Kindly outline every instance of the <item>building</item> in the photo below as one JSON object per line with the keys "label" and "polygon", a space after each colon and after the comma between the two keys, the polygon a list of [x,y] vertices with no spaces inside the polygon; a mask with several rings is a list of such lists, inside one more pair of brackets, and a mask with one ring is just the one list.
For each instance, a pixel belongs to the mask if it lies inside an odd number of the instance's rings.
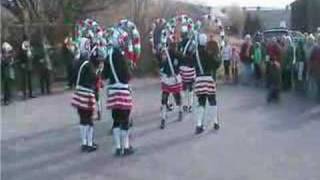
{"label": "building", "polygon": [[320,7],[320,0],[295,0],[291,5],[291,25],[292,29],[297,30],[304,32],[315,32],[320,25],[319,13]]}

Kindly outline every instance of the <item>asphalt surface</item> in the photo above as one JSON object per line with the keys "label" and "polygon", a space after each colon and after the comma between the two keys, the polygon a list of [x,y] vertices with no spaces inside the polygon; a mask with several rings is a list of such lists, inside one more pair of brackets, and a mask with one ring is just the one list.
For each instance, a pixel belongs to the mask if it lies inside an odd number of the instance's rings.
{"label": "asphalt surface", "polygon": [[[78,118],[75,110],[70,105],[71,91],[25,101],[16,102],[10,106],[2,107],[1,150],[1,179],[6,180],[79,180],[83,179],[98,180],[220,180],[320,180],[320,105],[294,94],[283,94],[281,103],[269,105],[265,102],[265,91],[259,88],[225,85],[220,85],[218,90],[219,117],[222,122],[222,128],[218,131],[208,130],[203,134],[198,136],[194,135],[195,125],[194,115],[186,114],[183,122],[176,122],[177,112],[169,113],[169,122],[165,130],[159,130],[160,92],[160,87],[156,79],[133,80],[135,107],[132,114],[134,125],[132,132],[132,141],[137,153],[129,157],[119,158],[112,156],[112,136],[108,135],[111,125],[110,112],[103,111],[103,120],[96,123],[96,142],[100,145],[98,151],[90,154],[80,152],[80,143],[78,123]],[[210,118],[209,110],[206,117]]]}

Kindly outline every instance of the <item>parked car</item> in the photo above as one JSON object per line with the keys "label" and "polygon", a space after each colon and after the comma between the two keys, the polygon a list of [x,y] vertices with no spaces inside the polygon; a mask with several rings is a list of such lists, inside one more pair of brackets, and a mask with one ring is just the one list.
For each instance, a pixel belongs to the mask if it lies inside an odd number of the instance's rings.
{"label": "parked car", "polygon": [[291,31],[289,29],[281,28],[272,28],[274,29],[267,30],[263,32],[263,35],[264,41],[267,41],[273,38],[273,37],[280,38],[284,36],[288,36],[292,37]]}

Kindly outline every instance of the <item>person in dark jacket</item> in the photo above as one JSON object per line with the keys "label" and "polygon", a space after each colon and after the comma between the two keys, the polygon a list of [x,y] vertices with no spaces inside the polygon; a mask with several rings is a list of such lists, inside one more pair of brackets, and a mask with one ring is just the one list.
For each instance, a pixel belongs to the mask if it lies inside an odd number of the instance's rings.
{"label": "person in dark jacket", "polygon": [[284,90],[290,90],[292,86],[292,72],[293,68],[294,52],[294,48],[291,41],[290,37],[285,37],[285,40],[283,50],[284,56],[283,54],[282,67],[282,83],[283,81],[282,88]]}
{"label": "person in dark jacket", "polygon": [[52,64],[51,60],[50,55],[49,45],[46,39],[43,39],[43,41],[39,48],[38,49],[38,53],[37,58],[39,62],[39,76],[41,93],[44,94],[50,94],[51,92],[51,78],[52,68]]}
{"label": "person in dark jacket", "polygon": [[75,57],[74,53],[75,49],[73,48],[75,48],[73,44],[72,39],[69,37],[67,37],[64,42],[62,49],[62,53],[66,67],[67,77],[67,81],[68,81],[67,85],[69,89],[72,89],[74,86],[75,80],[74,75],[75,77],[74,72],[75,63],[74,61]]}
{"label": "person in dark jacket", "polygon": [[306,77],[306,53],[304,47],[304,41],[302,40],[301,39],[298,43],[295,53],[296,53],[296,62],[295,79],[295,88],[298,90],[303,90],[304,86],[304,84]]}
{"label": "person in dark jacket", "polygon": [[35,96],[33,94],[32,82],[33,64],[33,58],[31,45],[29,40],[27,36],[25,34],[23,37],[23,41],[20,48],[19,57],[19,62],[21,70],[22,84],[23,98],[26,99],[27,97],[27,92],[29,98],[35,98]]}
{"label": "person in dark jacket", "polygon": [[316,89],[318,90],[317,94],[319,99],[320,99],[320,36],[319,34],[318,40],[318,44],[312,49],[310,58],[309,62],[310,72],[310,79],[313,79],[315,83]]}
{"label": "person in dark jacket", "polygon": [[8,105],[10,103],[11,99],[12,91],[12,87],[13,81],[15,77],[14,74],[14,70],[13,66],[14,62],[13,48],[9,43],[5,42],[2,44],[2,48],[1,67],[1,74],[3,98],[4,105]]}

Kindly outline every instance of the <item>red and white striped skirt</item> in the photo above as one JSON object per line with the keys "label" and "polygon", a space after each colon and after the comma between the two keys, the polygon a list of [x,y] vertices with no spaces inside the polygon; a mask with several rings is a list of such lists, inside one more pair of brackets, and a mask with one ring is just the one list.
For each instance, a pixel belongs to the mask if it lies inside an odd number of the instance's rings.
{"label": "red and white striped skirt", "polygon": [[200,77],[196,77],[195,82],[195,94],[198,95],[211,95],[216,93],[216,83],[212,77],[210,76],[198,76]]}
{"label": "red and white striped skirt", "polygon": [[168,77],[162,76],[161,79],[161,89],[163,92],[170,93],[180,93],[182,90],[182,83],[181,76],[177,75],[179,76],[173,77]]}
{"label": "red and white striped skirt", "polygon": [[71,105],[76,108],[90,111],[94,111],[96,107],[96,100],[94,92],[92,89],[86,88],[82,86],[77,86],[74,93],[72,97]]}
{"label": "red and white striped skirt", "polygon": [[182,80],[183,83],[189,83],[194,81],[196,76],[196,73],[195,68],[186,66],[180,66],[179,70]]}
{"label": "red and white striped skirt", "polygon": [[116,109],[127,110],[131,110],[133,105],[133,101],[132,99],[131,92],[130,88],[128,84],[116,83],[114,84],[108,85],[107,92],[107,104],[106,102],[107,109]]}

